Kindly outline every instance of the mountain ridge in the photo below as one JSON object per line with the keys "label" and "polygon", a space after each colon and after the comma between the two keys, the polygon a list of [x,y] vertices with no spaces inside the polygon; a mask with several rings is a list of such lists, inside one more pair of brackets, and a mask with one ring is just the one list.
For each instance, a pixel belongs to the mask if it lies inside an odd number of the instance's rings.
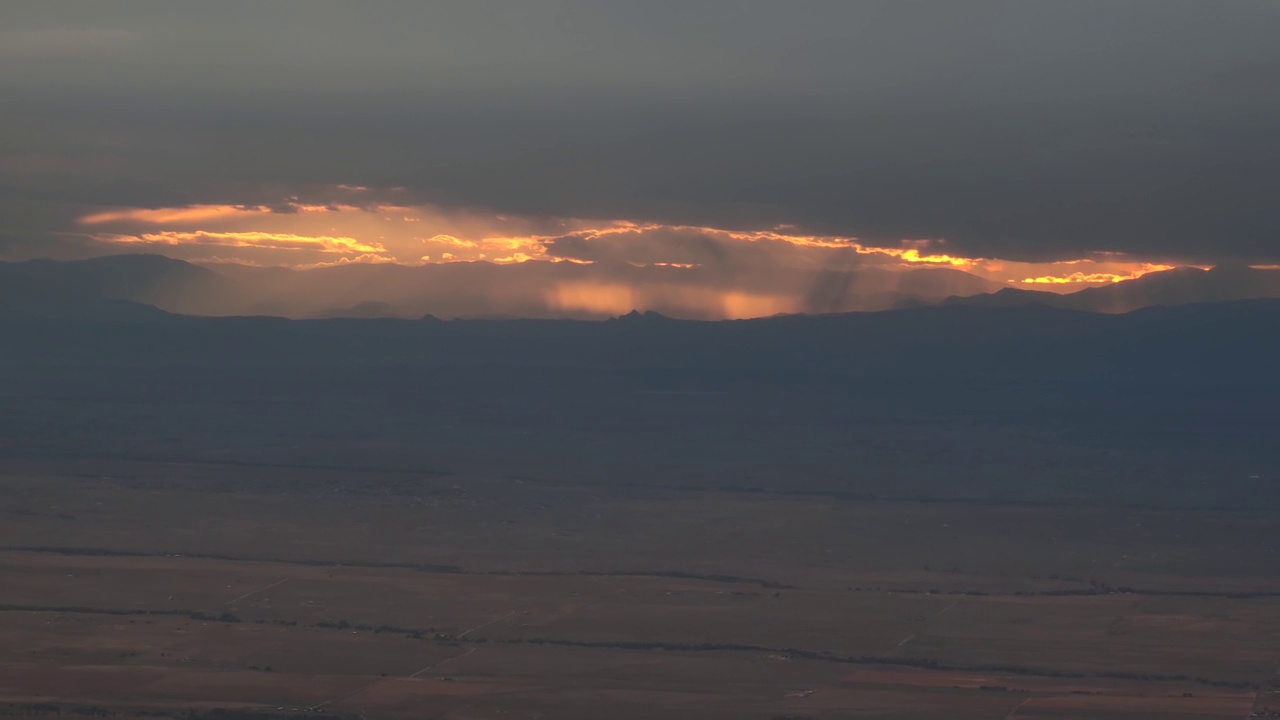
{"label": "mountain ridge", "polygon": [[[643,267],[603,268],[605,281],[572,264],[539,262],[505,265],[485,262],[422,266],[354,265],[297,270],[221,264],[197,264],[153,254],[126,254],[71,261],[39,260],[0,263],[0,307],[31,312],[42,303],[62,308],[99,302],[136,303],[174,314],[220,316],[267,315],[299,319],[340,317],[537,318],[608,319],[636,311],[683,319],[718,319],[717,293],[740,294],[727,280],[706,269]],[[892,271],[874,267],[842,271],[788,271],[770,279],[748,279],[775,293],[789,289],[799,304],[795,307],[760,305],[754,316],[867,312],[933,306],[1010,307],[1036,305],[1103,313],[1121,313],[1152,306],[1280,297],[1280,271],[1238,266],[1207,269],[1187,267],[1152,273],[1134,279],[1063,294],[1016,287],[995,288],[992,282],[948,267]],[[696,286],[700,293],[691,306],[685,300]]]}

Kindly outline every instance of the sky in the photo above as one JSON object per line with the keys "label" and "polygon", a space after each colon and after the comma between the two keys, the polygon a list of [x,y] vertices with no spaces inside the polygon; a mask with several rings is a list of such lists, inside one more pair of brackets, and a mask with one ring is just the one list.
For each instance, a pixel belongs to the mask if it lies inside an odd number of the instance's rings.
{"label": "sky", "polygon": [[558,262],[605,266],[712,268],[754,278],[772,268],[815,269],[946,267],[1014,286],[1067,291],[1180,265],[1280,264],[1280,92],[1280,3],[1275,0],[926,0],[758,2],[754,0],[443,2],[11,0],[0,6],[0,259],[67,258],[150,251],[188,260],[311,268],[355,263]]}

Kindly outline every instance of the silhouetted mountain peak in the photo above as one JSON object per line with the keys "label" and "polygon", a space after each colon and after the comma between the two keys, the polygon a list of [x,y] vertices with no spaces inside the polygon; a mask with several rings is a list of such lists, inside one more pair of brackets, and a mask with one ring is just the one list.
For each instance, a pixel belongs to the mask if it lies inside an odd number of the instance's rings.
{"label": "silhouetted mountain peak", "polygon": [[629,323],[642,322],[657,322],[672,321],[670,317],[654,311],[645,311],[633,310],[624,315],[608,319],[613,322],[625,322]]}
{"label": "silhouetted mountain peak", "polygon": [[946,299],[943,303],[950,306],[989,307],[1016,307],[1030,305],[1061,306],[1063,296],[1051,292],[1030,290],[1011,287],[1005,287],[991,293],[969,296],[953,296]]}
{"label": "silhouetted mountain peak", "polygon": [[180,318],[148,304],[121,300],[95,298],[89,299],[72,297],[64,298],[40,298],[27,297],[7,298],[0,295],[0,319],[9,320],[34,321],[152,322]]}
{"label": "silhouetted mountain peak", "polygon": [[6,295],[47,303],[106,301],[124,301],[156,306],[166,311],[199,312],[205,307],[198,300],[219,298],[230,294],[225,279],[213,271],[184,261],[153,254],[127,254],[68,261],[36,260],[17,263],[0,263],[0,285],[5,285]]}
{"label": "silhouetted mountain peak", "polygon": [[1195,267],[1183,267],[1147,274],[1135,280],[1082,290],[1068,297],[1072,307],[1103,312],[1128,312],[1142,307],[1280,297],[1280,271],[1258,269],[1240,265],[1223,265],[1206,270]]}

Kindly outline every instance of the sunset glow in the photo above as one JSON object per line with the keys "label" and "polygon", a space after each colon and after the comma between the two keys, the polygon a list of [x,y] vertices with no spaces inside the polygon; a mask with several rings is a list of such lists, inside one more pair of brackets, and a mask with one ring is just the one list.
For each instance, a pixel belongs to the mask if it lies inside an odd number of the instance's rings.
{"label": "sunset glow", "polygon": [[102,235],[103,240],[125,244],[182,245],[198,245],[240,248],[256,248],[286,250],[308,249],[326,253],[383,253],[387,251],[382,245],[366,243],[350,237],[328,236],[307,236],[285,233],[275,233],[255,231],[233,232],[202,231],[189,232],[167,231],[134,235]]}
{"label": "sunset glow", "polygon": [[1272,192],[1280,155],[1280,0],[1002,0],[640,1],[0,0],[0,624],[0,720],[407,720],[411,718],[806,720],[833,718],[1280,718],[1280,332],[1280,209]]}
{"label": "sunset glow", "polygon": [[549,306],[558,310],[600,316],[619,316],[634,310],[655,309],[662,312],[701,319],[743,319],[798,312],[802,310],[797,298],[791,296],[664,284],[635,287],[620,283],[580,282],[557,283],[544,295]]}
{"label": "sunset glow", "polygon": [[238,217],[249,217],[269,213],[271,209],[261,206],[198,205],[188,207],[149,209],[138,208],[116,210],[93,213],[79,218],[78,223],[85,225],[96,225],[112,223],[177,224]]}
{"label": "sunset glow", "polygon": [[[557,312],[595,316],[621,315],[634,309],[652,309],[693,317],[747,318],[813,310],[811,289],[783,279],[782,273],[841,273],[858,269],[904,271],[919,267],[962,271],[972,281],[954,292],[973,292],[973,282],[1065,292],[1132,279],[1174,267],[1109,253],[1084,258],[1035,263],[996,258],[968,257],[947,251],[946,239],[912,239],[874,243],[855,237],[806,234],[789,225],[753,230],[613,220],[527,218],[479,210],[447,210],[427,205],[368,203],[348,196],[369,191],[338,187],[338,201],[317,202],[295,197],[280,205],[200,205],[166,208],[97,208],[78,217],[95,241],[197,261],[310,269],[357,264],[415,265],[480,262],[506,266],[533,263],[570,263],[601,268],[582,280],[552,282],[538,290],[545,306]],[[858,286],[858,293],[895,292],[893,281],[879,281],[879,287]],[[625,278],[617,268],[651,269],[661,275]],[[819,311],[848,309],[847,300],[834,300]]]}
{"label": "sunset glow", "polygon": [[1084,272],[1078,271],[1065,275],[1047,275],[1025,278],[1019,281],[1011,280],[1010,283],[1031,284],[1066,285],[1091,285],[1116,283],[1137,278],[1149,273],[1170,270],[1175,266],[1141,263],[1139,267],[1126,273],[1096,272]]}
{"label": "sunset glow", "polygon": [[[484,261],[507,264],[543,260],[591,263],[599,260],[553,252],[550,248],[572,242],[585,249],[611,242],[622,248],[640,250],[660,239],[677,238],[666,245],[697,248],[698,243],[715,243],[731,252],[734,247],[769,247],[784,254],[783,262],[818,268],[837,263],[842,266],[860,265],[950,267],[1010,285],[1081,286],[1113,283],[1174,267],[1111,257],[1044,263],[1029,263],[958,255],[938,251],[945,241],[903,240],[896,246],[867,243],[855,237],[807,235],[775,229],[755,231],[729,230],[715,227],[617,221],[562,220],[555,223],[561,234],[509,232],[536,226],[534,221],[495,215],[449,215],[429,206],[375,206],[364,210],[351,205],[328,205],[293,202],[282,213],[263,206],[205,205],[173,208],[100,210],[80,217],[80,225],[119,228],[122,232],[96,233],[94,237],[111,243],[168,246],[215,246],[379,255],[389,262],[403,263]],[[680,268],[700,267],[699,257],[687,254],[679,257],[619,258],[633,265]],[[278,263],[302,267],[317,261],[300,259]],[[140,226],[171,226],[161,230],[144,230]]]}
{"label": "sunset glow", "polygon": [[546,299],[551,306],[563,310],[585,312],[604,315],[622,315],[637,307],[637,300],[631,288],[625,285],[584,282],[558,284],[547,292]]}

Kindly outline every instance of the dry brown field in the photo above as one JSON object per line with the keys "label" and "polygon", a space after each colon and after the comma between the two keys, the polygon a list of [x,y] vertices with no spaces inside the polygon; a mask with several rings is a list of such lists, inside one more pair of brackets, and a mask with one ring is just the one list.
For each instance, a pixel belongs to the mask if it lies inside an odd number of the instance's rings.
{"label": "dry brown field", "polygon": [[1242,718],[1280,707],[1274,684],[1280,665],[1280,533],[1267,513],[1147,510],[1085,505],[892,502],[745,493],[639,489],[503,478],[162,463],[0,462],[0,715],[23,718],[62,716],[177,717],[210,720],[283,716],[393,718],[985,718],[1012,720],[1039,718]]}

